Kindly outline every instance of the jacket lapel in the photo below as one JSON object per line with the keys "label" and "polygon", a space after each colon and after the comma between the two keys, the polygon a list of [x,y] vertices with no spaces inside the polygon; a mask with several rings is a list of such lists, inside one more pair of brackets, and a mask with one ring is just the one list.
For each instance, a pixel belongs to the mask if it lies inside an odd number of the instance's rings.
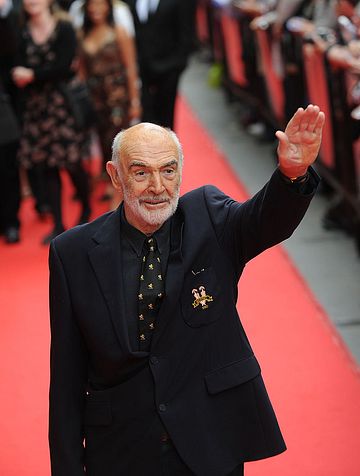
{"label": "jacket lapel", "polygon": [[170,317],[175,314],[175,309],[178,304],[179,297],[183,284],[184,274],[182,253],[181,249],[182,245],[183,224],[183,217],[182,212],[178,209],[172,220],[171,228],[170,251],[166,273],[165,288],[165,297],[160,309],[157,319],[155,331],[152,340],[152,349],[157,344],[161,336],[169,323]]}
{"label": "jacket lapel", "polygon": [[120,221],[121,205],[116,211],[109,215],[109,217],[99,230],[93,236],[96,246],[89,251],[89,258],[100,287],[107,304],[114,328],[120,344],[124,352],[129,352],[130,349],[128,331],[124,317],[124,294],[121,264],[120,229]]}

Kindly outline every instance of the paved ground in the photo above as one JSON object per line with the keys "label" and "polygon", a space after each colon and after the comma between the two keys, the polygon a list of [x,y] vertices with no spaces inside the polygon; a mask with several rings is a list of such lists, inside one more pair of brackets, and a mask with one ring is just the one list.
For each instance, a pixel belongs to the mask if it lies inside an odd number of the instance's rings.
{"label": "paved ground", "polygon": [[[285,247],[315,295],[335,325],[354,358],[360,366],[360,257],[357,253],[353,240],[340,232],[323,231],[321,220],[328,203],[326,198],[318,195],[314,200],[303,222],[293,237],[285,243]],[[275,166],[274,145],[260,143],[243,130],[239,122],[239,106],[227,103],[223,90],[211,88],[207,85],[209,65],[195,56],[182,79],[181,88],[187,100],[227,157],[233,168],[250,193],[254,193],[267,181]]]}

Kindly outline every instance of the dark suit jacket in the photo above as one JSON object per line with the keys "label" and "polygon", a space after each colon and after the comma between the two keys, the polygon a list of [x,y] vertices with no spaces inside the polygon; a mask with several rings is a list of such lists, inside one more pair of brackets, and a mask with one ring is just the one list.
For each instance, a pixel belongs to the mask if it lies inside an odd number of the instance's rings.
{"label": "dark suit jacket", "polygon": [[155,76],[168,73],[175,70],[180,72],[185,68],[188,56],[194,45],[194,23],[196,0],[160,0],[157,10],[151,15],[146,23],[141,23],[138,17],[136,9],[136,0],[126,0],[133,16],[136,34],[137,53],[140,67],[141,76]]}
{"label": "dark suit jacket", "polygon": [[[157,321],[150,354],[149,365],[132,379],[118,386],[120,369],[142,356],[144,352],[131,352],[124,314],[120,240],[120,210],[106,214],[89,224],[74,228],[59,236],[52,242],[50,254],[51,288],[51,332],[50,441],[53,476],[81,476],[85,462],[89,476],[159,476],[159,441],[153,438],[153,423],[144,427],[143,422],[154,422],[160,417],[181,456],[197,476],[225,476],[241,462],[268,457],[284,451],[285,446],[261,376],[260,368],[237,314],[238,282],[246,262],[267,248],[289,237],[302,218],[312,197],[312,193],[302,194],[296,192],[280,178],[279,172],[275,172],[267,185],[250,200],[242,204],[234,201],[212,186],[205,186],[184,195],[172,220],[171,243],[165,287],[166,294]],[[310,188],[313,192],[319,179],[311,170]],[[196,301],[196,294],[202,291],[208,296],[207,302]],[[85,455],[83,448],[84,435],[87,441]],[[104,388],[93,392],[89,387]]]}

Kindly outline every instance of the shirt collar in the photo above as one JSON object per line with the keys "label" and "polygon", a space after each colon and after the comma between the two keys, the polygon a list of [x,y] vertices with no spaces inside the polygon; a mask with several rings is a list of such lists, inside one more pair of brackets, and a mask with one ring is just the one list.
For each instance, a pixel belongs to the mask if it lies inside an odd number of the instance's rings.
{"label": "shirt collar", "polygon": [[[122,206],[121,213],[121,228],[123,235],[128,241],[138,256],[141,256],[145,239],[149,237],[133,226],[127,221],[124,210],[124,206]],[[154,236],[156,240],[159,252],[162,254],[166,248],[166,246],[169,246],[170,238],[170,229],[171,217],[151,236]]]}
{"label": "shirt collar", "polygon": [[136,9],[139,20],[143,23],[146,23],[148,19],[150,14],[155,12],[157,9],[159,4],[159,0],[137,0],[136,3]]}

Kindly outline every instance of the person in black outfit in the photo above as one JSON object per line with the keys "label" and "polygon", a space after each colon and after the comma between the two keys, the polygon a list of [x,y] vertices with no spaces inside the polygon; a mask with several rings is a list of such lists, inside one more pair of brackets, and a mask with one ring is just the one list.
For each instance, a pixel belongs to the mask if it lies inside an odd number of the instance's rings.
{"label": "person in black outfit", "polygon": [[52,240],[49,257],[50,273],[51,364],[49,430],[52,476],[227,476],[242,476],[244,462],[269,457],[285,450],[285,445],[263,382],[259,365],[244,331],[236,309],[238,281],[247,262],[267,248],[289,237],[300,222],[315,192],[319,179],[311,167],[318,153],[324,118],[318,107],[310,105],[306,110],[299,109],[284,131],[277,131],[279,166],[263,189],[245,203],[238,203],[213,186],[205,186],[187,193],[179,199],[182,165],[181,145],[173,132],[153,124],[141,123],[119,133],[114,140],[112,161],[107,163],[107,169],[115,188],[123,193],[124,200],[117,210],[103,215],[91,223],[69,230]]}
{"label": "person in black outfit", "polygon": [[153,122],[164,127],[174,128],[174,115],[177,90],[180,77],[187,64],[188,57],[194,45],[194,30],[195,0],[126,0],[130,8],[134,19],[137,49],[141,82],[142,82],[142,95],[143,121]]}
{"label": "person in black outfit", "polygon": [[[16,158],[18,146],[18,138],[11,137],[9,142],[9,137],[2,136],[6,131],[0,131],[0,233],[3,233],[7,243],[15,243],[19,241],[19,220],[18,215],[20,203],[20,188],[18,164]],[[0,0],[0,95],[6,95],[10,98],[14,112],[16,112],[17,105],[16,96],[17,91],[12,83],[10,73],[13,63],[14,57],[16,53],[17,43],[16,33],[19,27],[19,21],[20,1]]]}

